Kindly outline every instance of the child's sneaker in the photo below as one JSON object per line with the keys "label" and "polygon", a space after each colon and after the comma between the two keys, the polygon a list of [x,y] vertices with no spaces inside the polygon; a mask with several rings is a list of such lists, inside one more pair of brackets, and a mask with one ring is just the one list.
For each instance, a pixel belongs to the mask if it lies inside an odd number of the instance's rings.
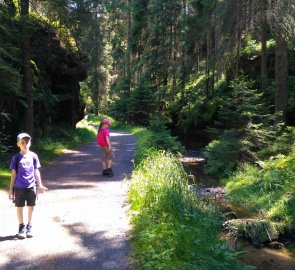
{"label": "child's sneaker", "polygon": [[108,174],[106,175],[110,176],[113,176],[113,173],[112,168],[108,168],[110,169],[106,169],[108,170]]}
{"label": "child's sneaker", "polygon": [[109,175],[109,173],[108,169],[104,169],[102,175],[105,176]]}
{"label": "child's sneaker", "polygon": [[32,225],[31,224],[27,224],[26,229],[26,237],[29,238],[33,237],[32,229]]}
{"label": "child's sneaker", "polygon": [[19,226],[19,230],[17,236],[17,238],[22,239],[24,239],[26,236],[26,228],[24,224],[20,224]]}

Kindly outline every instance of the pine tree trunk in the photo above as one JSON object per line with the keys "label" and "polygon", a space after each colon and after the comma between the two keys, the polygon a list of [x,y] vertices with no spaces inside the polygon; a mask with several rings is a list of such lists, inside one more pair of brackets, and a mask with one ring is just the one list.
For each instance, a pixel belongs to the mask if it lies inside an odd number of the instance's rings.
{"label": "pine tree trunk", "polygon": [[206,73],[205,90],[205,95],[206,99],[208,99],[210,94],[210,65],[211,47],[211,33],[210,28],[206,33]]}
{"label": "pine tree trunk", "polygon": [[212,28],[211,29],[211,57],[212,65],[211,69],[212,74],[211,79],[211,95],[215,94],[214,93],[215,77],[215,71],[216,67],[215,58],[216,42],[215,29],[215,20],[214,18],[214,23]]}
{"label": "pine tree trunk", "polygon": [[99,108],[98,109],[99,105],[99,92],[98,77],[97,66],[95,67],[96,71],[95,69],[94,80],[94,97],[95,95],[94,100],[94,113],[97,117],[98,116]]}
{"label": "pine tree trunk", "polygon": [[32,72],[30,64],[31,59],[30,44],[30,36],[26,19],[29,15],[29,0],[21,0],[21,10],[22,26],[21,24],[22,38],[21,42],[22,50],[22,59],[23,63],[22,64],[23,86],[23,90],[26,96],[27,100],[27,107],[25,110],[25,118],[24,125],[25,131],[33,136],[34,132],[34,123],[33,100],[33,89],[32,76]]}
{"label": "pine tree trunk", "polygon": [[267,43],[266,45],[267,39],[267,18],[266,14],[267,10],[267,4],[268,0],[262,0],[261,3],[261,49],[261,88],[264,89],[266,88],[268,83],[267,66]]}
{"label": "pine tree trunk", "polygon": [[200,72],[200,47],[199,43],[196,47],[197,52],[195,53],[197,53],[196,66],[197,74],[201,73]]}
{"label": "pine tree trunk", "polygon": [[236,34],[235,32],[236,38],[235,37],[236,45],[236,55],[235,72],[235,77],[239,75],[240,69],[240,60],[241,42],[241,14],[242,16],[241,8],[242,10],[241,4],[242,6],[241,1],[237,1],[237,6],[236,23]]}
{"label": "pine tree trunk", "polygon": [[239,25],[237,30],[236,37],[236,55],[235,72],[235,76],[236,78],[239,74],[240,70],[240,59],[241,43],[241,33]]}
{"label": "pine tree trunk", "polygon": [[132,1],[128,0],[128,19],[127,24],[128,22],[127,35],[127,39],[126,37],[127,42],[126,59],[126,76],[128,84],[126,90],[129,94],[131,90],[131,61],[132,63],[131,54],[130,44],[131,40],[131,30],[132,26],[131,11],[131,2]]}
{"label": "pine tree trunk", "polygon": [[99,70],[98,61],[98,54],[99,56],[98,48],[95,48],[95,52],[94,56],[95,60],[94,67],[93,85],[94,89],[94,113],[97,117],[98,116],[99,110],[99,104],[100,100],[99,91],[99,84],[98,77],[99,79],[98,68]]}
{"label": "pine tree trunk", "polygon": [[276,39],[275,63],[275,82],[276,86],[275,93],[275,112],[278,113],[282,113],[281,117],[278,119],[282,121],[283,122],[287,121],[286,120],[286,113],[288,101],[288,87],[287,83],[288,73],[288,66],[287,51],[288,47],[287,46],[287,41],[279,34],[277,34]]}

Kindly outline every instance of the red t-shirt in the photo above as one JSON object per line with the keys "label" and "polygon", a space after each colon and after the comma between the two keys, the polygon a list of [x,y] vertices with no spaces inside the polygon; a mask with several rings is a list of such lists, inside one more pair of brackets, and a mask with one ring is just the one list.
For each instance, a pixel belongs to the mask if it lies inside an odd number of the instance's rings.
{"label": "red t-shirt", "polygon": [[99,132],[97,136],[97,141],[98,145],[102,147],[107,146],[109,146],[107,142],[106,137],[109,137],[109,130],[106,128],[102,128]]}

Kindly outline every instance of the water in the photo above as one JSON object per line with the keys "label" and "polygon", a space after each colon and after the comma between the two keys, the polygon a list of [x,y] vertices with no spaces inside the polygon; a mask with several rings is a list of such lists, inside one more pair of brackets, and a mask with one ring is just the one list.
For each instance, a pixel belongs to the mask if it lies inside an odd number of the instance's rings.
{"label": "water", "polygon": [[295,242],[285,243],[284,242],[285,248],[281,249],[273,249],[265,247],[258,249],[253,246],[246,240],[239,240],[237,248],[243,252],[237,257],[241,262],[245,264],[256,266],[258,270],[295,270],[295,252],[294,248]]}
{"label": "water", "polygon": [[[283,249],[273,249],[268,247],[256,248],[246,239],[239,239],[237,243],[233,243],[233,239],[227,238],[224,234],[222,237],[234,248],[240,253],[237,257],[242,263],[254,266],[259,270],[295,270],[295,240],[290,238],[277,240],[285,245]],[[210,177],[206,172],[204,168],[204,160],[197,157],[198,153],[197,151],[188,151],[182,160],[185,169],[188,174],[192,176],[189,184],[196,184],[201,187],[205,187],[212,188],[221,186],[218,179]],[[238,218],[245,218],[249,216],[246,210],[226,205],[229,209],[237,214]]]}

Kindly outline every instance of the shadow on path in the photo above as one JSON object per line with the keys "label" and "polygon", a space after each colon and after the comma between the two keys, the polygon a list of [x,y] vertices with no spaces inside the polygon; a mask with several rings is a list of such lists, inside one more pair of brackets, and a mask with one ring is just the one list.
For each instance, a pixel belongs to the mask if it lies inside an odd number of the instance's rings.
{"label": "shadow on path", "polygon": [[136,144],[135,137],[127,133],[111,130],[111,138],[116,157],[113,164],[114,177],[102,177],[101,170],[100,151],[95,141],[74,150],[66,150],[64,154],[58,157],[50,164],[41,169],[42,178],[45,186],[49,188],[45,194],[40,194],[34,214],[34,237],[29,239],[17,240],[11,234],[16,232],[17,225],[15,209],[10,203],[9,207],[0,203],[0,209],[3,215],[7,216],[0,233],[0,270],[50,269],[59,270],[70,269],[119,270],[130,270],[129,261],[130,244],[129,231],[129,221],[127,216],[126,193],[128,189],[128,181],[122,181],[128,179],[132,172],[133,166],[132,160]]}

